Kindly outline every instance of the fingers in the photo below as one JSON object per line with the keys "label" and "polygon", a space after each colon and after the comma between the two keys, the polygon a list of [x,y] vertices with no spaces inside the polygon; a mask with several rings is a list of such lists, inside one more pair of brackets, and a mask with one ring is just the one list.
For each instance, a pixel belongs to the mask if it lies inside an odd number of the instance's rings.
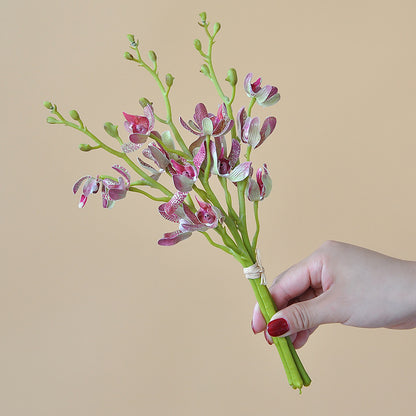
{"label": "fingers", "polygon": [[336,304],[336,300],[332,295],[332,291],[328,291],[319,296],[309,300],[293,304],[276,313],[271,319],[267,327],[268,333],[273,337],[286,336],[315,328],[324,323],[340,322],[341,316]]}

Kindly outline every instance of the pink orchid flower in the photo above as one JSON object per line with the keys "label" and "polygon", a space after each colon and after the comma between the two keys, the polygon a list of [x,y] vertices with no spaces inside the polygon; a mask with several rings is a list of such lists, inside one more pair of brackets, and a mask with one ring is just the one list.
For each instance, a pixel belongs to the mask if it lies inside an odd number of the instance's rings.
{"label": "pink orchid flower", "polygon": [[81,178],[74,184],[73,189],[73,193],[76,194],[82,183],[85,181],[82,192],[81,198],[79,204],[79,208],[83,208],[85,205],[89,196],[94,193],[94,194],[98,192],[100,187],[100,181],[98,177],[95,177],[88,175]]}
{"label": "pink orchid flower", "polygon": [[250,201],[258,201],[262,200],[270,194],[272,187],[272,181],[269,174],[266,164],[263,164],[264,173],[261,168],[258,169],[256,175],[256,181],[250,178],[246,189],[246,195]]}
{"label": "pink orchid flower", "polygon": [[140,165],[150,171],[152,180],[158,180],[162,173],[167,169],[171,169],[169,155],[158,143],[153,142],[142,152],[145,157],[153,161],[157,167],[157,169],[146,162],[139,157],[138,158]]}
{"label": "pink orchid flower", "polygon": [[[210,144],[210,150],[212,158],[212,173],[222,177],[226,177],[233,182],[238,182],[243,180],[251,174],[251,162],[245,162],[236,166],[240,155],[241,149],[240,143],[235,139],[233,139],[231,149],[228,157],[225,156],[226,150],[226,144],[224,136],[219,138],[215,138],[215,143],[211,141]],[[219,149],[220,153],[218,157],[217,150]]]}
{"label": "pink orchid flower", "polygon": [[261,78],[258,78],[255,82],[251,83],[253,74],[249,73],[246,77],[244,81],[244,88],[248,96],[252,98],[256,98],[256,101],[262,106],[270,106],[279,101],[280,97],[277,87],[268,85],[262,88],[261,85]]}
{"label": "pink orchid flower", "polygon": [[229,119],[226,109],[225,104],[220,104],[216,117],[213,113],[208,113],[204,104],[200,103],[195,106],[194,120],[189,120],[188,124],[180,117],[180,121],[183,127],[195,135],[199,136],[198,140],[191,144],[190,148],[191,152],[193,148],[200,146],[205,136],[219,137],[229,132],[232,128],[234,124],[233,120]]}
{"label": "pink orchid flower", "polygon": [[158,241],[158,244],[164,246],[171,246],[191,236],[192,232],[198,231],[200,232],[204,232],[211,228],[216,228],[223,219],[223,216],[220,210],[208,203],[197,200],[201,208],[194,214],[188,205],[184,204],[176,210],[176,212],[169,216],[166,216],[163,206],[159,207],[159,212],[167,219],[174,222],[179,223],[179,229],[173,232],[167,233],[164,234],[163,238]]}
{"label": "pink orchid flower", "polygon": [[120,175],[118,182],[108,178],[104,179],[100,179],[99,176],[95,177],[87,175],[81,178],[73,185],[73,193],[76,194],[81,185],[85,181],[79,205],[80,209],[84,207],[90,194],[99,192],[100,183],[102,183],[102,202],[104,208],[112,208],[116,200],[124,199],[125,197],[130,185],[130,176],[127,170],[119,165],[114,165],[113,167]]}
{"label": "pink orchid flower", "polygon": [[277,122],[276,118],[272,116],[265,119],[262,126],[260,128],[260,121],[258,117],[251,118],[247,116],[247,113],[244,107],[242,107],[237,114],[236,121],[236,125],[237,135],[244,143],[248,144],[254,148],[259,147],[274,130]]}
{"label": "pink orchid flower", "polygon": [[[140,116],[128,114],[124,112],[122,113],[126,119],[124,125],[127,131],[130,133],[129,138],[130,142],[138,148],[142,145],[153,132],[155,121],[154,113],[152,106],[149,104],[144,107],[144,116]],[[131,146],[126,146],[126,151],[132,151]]]}
{"label": "pink orchid flower", "polygon": [[182,204],[187,195],[191,190],[198,177],[202,163],[204,162],[206,154],[205,144],[203,142],[193,160],[193,165],[181,157],[178,162],[172,159],[169,166],[173,181],[177,191],[172,197],[170,201],[162,205],[166,215],[170,215],[175,212],[178,207]]}

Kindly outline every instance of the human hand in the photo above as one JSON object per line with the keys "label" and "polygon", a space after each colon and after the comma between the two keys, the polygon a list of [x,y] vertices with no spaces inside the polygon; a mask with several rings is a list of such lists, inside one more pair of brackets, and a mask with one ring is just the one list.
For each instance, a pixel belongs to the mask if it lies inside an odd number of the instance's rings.
{"label": "human hand", "polygon": [[272,336],[290,336],[296,349],[302,347],[310,335],[319,325],[327,323],[340,323],[351,326],[370,328],[382,327],[400,329],[416,328],[416,262],[405,261],[383,255],[379,253],[345,243],[328,241],[311,255],[278,276],[270,287],[270,291],[279,311],[271,319],[266,331],[266,323],[257,304],[254,309],[252,327],[255,334],[264,331],[269,344]]}

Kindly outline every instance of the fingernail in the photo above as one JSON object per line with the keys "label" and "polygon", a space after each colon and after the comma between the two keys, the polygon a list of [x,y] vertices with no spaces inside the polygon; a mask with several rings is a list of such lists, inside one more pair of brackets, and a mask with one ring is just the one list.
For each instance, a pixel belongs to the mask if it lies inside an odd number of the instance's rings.
{"label": "fingernail", "polygon": [[251,322],[251,328],[254,334],[257,334],[256,330],[254,329],[253,320]]}
{"label": "fingernail", "polygon": [[289,328],[287,321],[283,318],[279,318],[269,322],[267,329],[268,333],[273,337],[281,336],[287,332],[288,332]]}
{"label": "fingernail", "polygon": [[269,345],[273,345],[273,341],[269,334],[268,333],[266,329],[264,332],[264,336]]}

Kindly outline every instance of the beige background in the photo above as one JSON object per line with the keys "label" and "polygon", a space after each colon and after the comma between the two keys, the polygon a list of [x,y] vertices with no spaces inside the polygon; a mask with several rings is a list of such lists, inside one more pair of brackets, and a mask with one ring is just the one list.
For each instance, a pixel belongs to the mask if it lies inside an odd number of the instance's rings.
{"label": "beige background", "polygon": [[[219,102],[212,85],[198,71],[201,62],[191,43],[202,34],[196,23],[199,11],[206,10],[211,21],[219,20],[223,26],[214,54],[221,80],[229,66],[237,67],[241,79],[250,71],[279,86],[283,98],[278,105],[258,114],[277,114],[278,130],[253,156],[257,165],[267,160],[274,182],[274,192],[261,206],[264,229],[259,243],[269,279],[318,247],[325,239],[338,239],[408,259],[416,259],[415,183],[416,5],[411,1],[175,1],[6,1],[2,1],[2,100],[1,285],[0,316],[0,414],[7,416],[208,415],[296,414],[325,415],[414,414],[415,331],[362,330],[334,325],[322,327],[299,352],[314,381],[301,397],[288,387],[277,353],[249,329],[254,297],[235,260],[209,247],[199,234],[175,248],[157,247],[157,238],[175,227],[158,217],[157,204],[131,194],[112,210],[101,210],[99,198],[91,198],[86,208],[79,211],[70,187],[83,174],[109,173],[115,160],[102,152],[82,153],[76,147],[87,140],[74,130],[45,124],[48,113],[42,106],[43,100],[55,101],[64,113],[76,107],[92,130],[101,135],[103,121],[122,124],[121,111],[138,112],[138,98],[145,95],[160,104],[159,92],[147,74],[121,58],[128,45],[125,34],[136,33],[144,50],[153,49],[158,53],[161,73],[172,72],[176,78],[172,96],[175,117],[191,117],[196,102],[203,101],[213,110]],[[240,87],[236,108],[248,102]]]}

